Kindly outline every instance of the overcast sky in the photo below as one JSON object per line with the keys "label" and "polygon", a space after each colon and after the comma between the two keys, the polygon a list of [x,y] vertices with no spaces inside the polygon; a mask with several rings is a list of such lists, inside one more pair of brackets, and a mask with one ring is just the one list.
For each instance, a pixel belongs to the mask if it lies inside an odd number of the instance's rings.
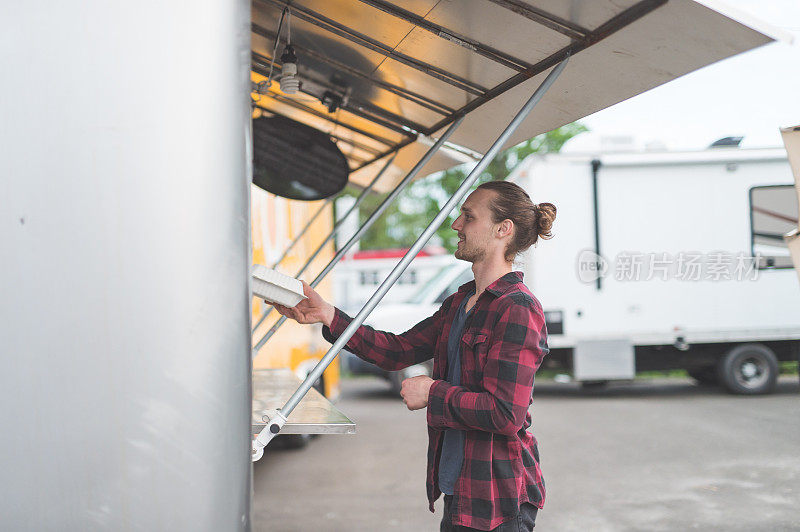
{"label": "overcast sky", "polygon": [[728,136],[744,136],[743,147],[783,146],[778,130],[780,126],[800,125],[800,0],[725,0],[727,4],[792,34],[794,43],[773,43],[712,65],[581,120],[593,132],[577,138],[566,145],[564,151],[580,151],[597,145],[597,139],[602,136],[634,136],[639,145],[657,141],[672,149],[702,149],[717,139]]}

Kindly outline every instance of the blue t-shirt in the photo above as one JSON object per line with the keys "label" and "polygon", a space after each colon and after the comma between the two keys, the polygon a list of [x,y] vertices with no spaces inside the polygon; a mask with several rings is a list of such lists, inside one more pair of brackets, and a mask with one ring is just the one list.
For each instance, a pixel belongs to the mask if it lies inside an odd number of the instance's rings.
{"label": "blue t-shirt", "polygon": [[[452,429],[445,431],[439,466],[439,485],[441,492],[447,495],[452,495],[456,481],[461,471],[464,457],[465,441],[464,431]],[[465,326],[467,318],[473,309],[466,313],[465,307],[468,300],[472,297],[473,293],[469,293],[463,300],[457,312],[449,334],[447,350],[448,361],[447,368],[447,382],[457,386],[461,384],[461,347],[460,342]]]}

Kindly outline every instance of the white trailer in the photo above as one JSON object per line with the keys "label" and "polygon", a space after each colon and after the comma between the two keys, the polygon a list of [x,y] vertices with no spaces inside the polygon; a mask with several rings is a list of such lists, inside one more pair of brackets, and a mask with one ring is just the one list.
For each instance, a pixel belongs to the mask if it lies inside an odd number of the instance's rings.
{"label": "white trailer", "polygon": [[535,202],[550,201],[559,208],[552,239],[525,255],[526,281],[548,311],[550,360],[572,370],[575,379],[588,383],[633,378],[636,371],[683,368],[700,382],[717,381],[736,393],[763,393],[774,389],[779,360],[797,360],[800,343],[800,288],[782,235],[797,226],[798,206],[791,170],[784,149],[712,148],[704,151],[581,155],[532,156],[518,169],[516,179],[528,190]]}

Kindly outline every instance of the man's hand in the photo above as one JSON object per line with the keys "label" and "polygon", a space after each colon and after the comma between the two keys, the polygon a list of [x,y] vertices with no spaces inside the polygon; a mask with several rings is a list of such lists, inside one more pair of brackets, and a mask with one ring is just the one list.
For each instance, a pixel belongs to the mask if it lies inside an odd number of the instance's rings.
{"label": "man's hand", "polygon": [[401,388],[401,395],[408,409],[413,411],[427,407],[429,398],[429,392],[434,380],[427,376],[422,375],[403,380]]}
{"label": "man's hand", "polygon": [[317,323],[320,322],[329,327],[333,319],[335,310],[333,306],[328,303],[304,281],[300,281],[302,282],[304,294],[308,298],[303,300],[294,307],[286,307],[275,303],[274,306],[279,313],[300,323],[305,324]]}

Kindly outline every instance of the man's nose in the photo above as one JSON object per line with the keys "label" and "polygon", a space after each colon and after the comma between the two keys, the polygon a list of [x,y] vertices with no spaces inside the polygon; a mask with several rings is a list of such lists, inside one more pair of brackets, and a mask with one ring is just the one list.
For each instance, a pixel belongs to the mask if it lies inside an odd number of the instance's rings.
{"label": "man's nose", "polygon": [[457,231],[459,230],[458,226],[460,226],[461,215],[451,224],[451,227],[452,229]]}

